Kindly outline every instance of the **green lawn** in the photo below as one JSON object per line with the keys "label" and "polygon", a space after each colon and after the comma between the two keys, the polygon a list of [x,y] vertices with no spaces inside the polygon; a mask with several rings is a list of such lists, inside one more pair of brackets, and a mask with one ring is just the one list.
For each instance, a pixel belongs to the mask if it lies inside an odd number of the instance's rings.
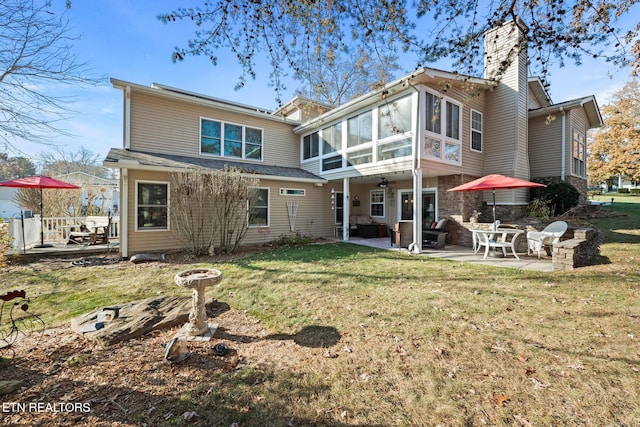
{"label": "green lawn", "polygon": [[[296,334],[302,331],[339,331],[340,342],[327,349],[337,357],[323,357],[323,351],[309,352],[309,362],[297,369],[281,370],[266,366],[208,373],[207,384],[179,394],[184,410],[217,414],[201,425],[286,425],[291,417],[297,421],[292,425],[535,425],[635,425],[640,421],[640,233],[640,198],[616,195],[607,217],[591,220],[608,234],[598,264],[568,272],[530,272],[452,262],[341,243],[269,250],[237,261],[212,264],[224,272],[223,284],[206,293],[258,320],[273,334]],[[159,267],[86,267],[54,271],[44,268],[8,269],[0,272],[1,291],[24,288],[33,299],[32,306],[52,325],[94,308],[161,294],[185,294],[173,282],[173,275],[182,269],[211,264],[166,264]],[[260,386],[251,385],[259,376]]]}

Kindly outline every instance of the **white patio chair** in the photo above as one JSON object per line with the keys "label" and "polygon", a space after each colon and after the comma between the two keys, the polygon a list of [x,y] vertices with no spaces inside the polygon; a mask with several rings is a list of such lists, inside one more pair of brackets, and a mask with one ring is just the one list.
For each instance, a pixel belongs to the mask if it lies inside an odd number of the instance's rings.
{"label": "white patio chair", "polygon": [[547,226],[546,228],[539,232],[537,231],[531,231],[527,233],[528,253],[537,252],[539,259],[541,256],[541,251],[543,247],[552,246],[560,241],[560,239],[566,231],[568,227],[567,223],[563,221],[555,221]]}

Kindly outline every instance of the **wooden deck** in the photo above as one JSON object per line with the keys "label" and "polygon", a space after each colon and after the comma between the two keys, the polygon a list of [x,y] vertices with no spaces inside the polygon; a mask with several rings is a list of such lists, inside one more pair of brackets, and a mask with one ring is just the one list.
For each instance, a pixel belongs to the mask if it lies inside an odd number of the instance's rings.
{"label": "wooden deck", "polygon": [[15,263],[27,263],[36,261],[43,258],[67,258],[72,259],[93,256],[108,256],[119,257],[119,239],[113,239],[107,244],[101,244],[93,245],[70,243],[66,244],[60,243],[54,243],[51,247],[39,248],[31,248],[27,247],[26,250],[10,249],[6,257],[8,262]]}

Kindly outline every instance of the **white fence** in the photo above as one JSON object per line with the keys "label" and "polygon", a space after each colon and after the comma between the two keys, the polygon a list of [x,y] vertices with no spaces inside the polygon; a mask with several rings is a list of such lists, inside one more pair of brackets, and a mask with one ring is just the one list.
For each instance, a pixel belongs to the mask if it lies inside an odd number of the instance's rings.
{"label": "white fence", "polygon": [[[16,249],[28,248],[41,242],[41,221],[39,215],[36,215],[32,218],[27,218],[23,220],[14,218],[9,219],[8,226],[8,230],[10,245]],[[50,217],[44,219],[44,243],[55,244],[67,244],[70,231],[79,230],[85,221],[85,217]],[[112,217],[109,232],[109,240],[119,238],[119,217]]]}

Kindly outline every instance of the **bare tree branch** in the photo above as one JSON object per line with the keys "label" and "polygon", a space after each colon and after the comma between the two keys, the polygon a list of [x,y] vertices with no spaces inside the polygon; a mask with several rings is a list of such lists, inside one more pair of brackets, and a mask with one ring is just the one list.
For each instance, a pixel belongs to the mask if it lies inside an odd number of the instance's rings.
{"label": "bare tree branch", "polygon": [[65,85],[76,85],[97,84],[99,79],[90,77],[85,64],[78,61],[72,50],[72,45],[75,39],[70,36],[69,23],[66,13],[58,14],[51,11],[51,3],[34,0],[3,0],[0,4],[0,144],[4,144],[4,149],[15,149],[20,139],[47,144],[53,134],[66,134],[59,125],[63,121],[76,114],[70,107],[71,98],[54,94],[58,87]]}

